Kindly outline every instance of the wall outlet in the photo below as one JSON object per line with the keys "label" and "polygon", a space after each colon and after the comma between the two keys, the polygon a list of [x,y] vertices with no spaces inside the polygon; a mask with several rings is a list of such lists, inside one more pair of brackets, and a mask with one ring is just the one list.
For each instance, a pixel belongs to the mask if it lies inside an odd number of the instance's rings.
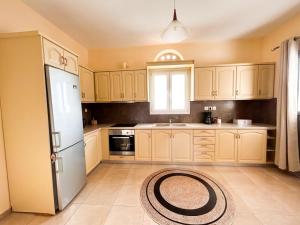
{"label": "wall outlet", "polygon": [[85,107],[84,112],[87,113],[88,111],[87,107],[86,109]]}
{"label": "wall outlet", "polygon": [[215,111],[216,110],[216,106],[212,106],[212,110]]}
{"label": "wall outlet", "polygon": [[210,107],[206,106],[204,108],[205,111],[209,110],[209,108]]}

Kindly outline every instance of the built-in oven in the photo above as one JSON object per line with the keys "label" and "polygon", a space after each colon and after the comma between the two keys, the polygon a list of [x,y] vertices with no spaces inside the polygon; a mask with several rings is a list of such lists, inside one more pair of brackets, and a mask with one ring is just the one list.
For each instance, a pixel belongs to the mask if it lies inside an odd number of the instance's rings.
{"label": "built-in oven", "polygon": [[109,130],[109,147],[110,155],[127,155],[134,156],[135,154],[135,141],[134,130],[126,129],[127,130],[121,129],[113,129]]}

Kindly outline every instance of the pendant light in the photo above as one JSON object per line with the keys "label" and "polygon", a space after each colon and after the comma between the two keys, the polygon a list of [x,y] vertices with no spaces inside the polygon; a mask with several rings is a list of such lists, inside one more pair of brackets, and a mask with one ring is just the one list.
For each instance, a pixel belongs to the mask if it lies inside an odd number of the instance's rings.
{"label": "pendant light", "polygon": [[182,25],[180,21],[178,21],[177,17],[175,4],[175,0],[174,1],[174,6],[173,19],[171,22],[163,32],[162,31],[161,37],[163,41],[175,43],[173,42],[179,42],[184,40],[187,39],[188,35],[188,32],[186,28]]}

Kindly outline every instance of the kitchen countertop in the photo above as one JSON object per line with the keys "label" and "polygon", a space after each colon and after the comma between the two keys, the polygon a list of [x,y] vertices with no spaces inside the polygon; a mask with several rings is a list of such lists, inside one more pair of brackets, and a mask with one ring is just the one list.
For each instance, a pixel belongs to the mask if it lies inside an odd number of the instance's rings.
{"label": "kitchen countertop", "polygon": [[83,130],[84,130],[84,134],[86,134],[102,128],[108,128],[114,124],[98,124],[96,125],[89,125],[85,126]]}

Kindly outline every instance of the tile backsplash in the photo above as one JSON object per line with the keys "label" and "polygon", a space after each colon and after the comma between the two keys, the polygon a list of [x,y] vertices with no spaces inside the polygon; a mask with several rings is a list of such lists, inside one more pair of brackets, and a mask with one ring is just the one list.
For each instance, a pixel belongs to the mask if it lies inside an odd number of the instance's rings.
{"label": "tile backsplash", "polygon": [[[138,103],[98,103],[82,104],[83,112],[83,116],[88,122],[94,117],[100,123],[126,123],[130,122],[145,123],[151,123],[168,122],[171,117],[174,122],[193,122],[197,123],[203,121],[203,112],[205,106],[216,106],[216,111],[213,111],[213,116],[221,117],[223,122],[232,122],[232,120],[236,118],[245,119],[252,119],[254,123],[266,123],[276,125],[276,99],[272,99],[270,100],[238,100],[234,101],[230,100],[226,101],[199,101],[191,102],[190,109],[190,114],[182,115],[150,115],[150,106],[148,102]],[[83,111],[87,108],[87,112]]]}

